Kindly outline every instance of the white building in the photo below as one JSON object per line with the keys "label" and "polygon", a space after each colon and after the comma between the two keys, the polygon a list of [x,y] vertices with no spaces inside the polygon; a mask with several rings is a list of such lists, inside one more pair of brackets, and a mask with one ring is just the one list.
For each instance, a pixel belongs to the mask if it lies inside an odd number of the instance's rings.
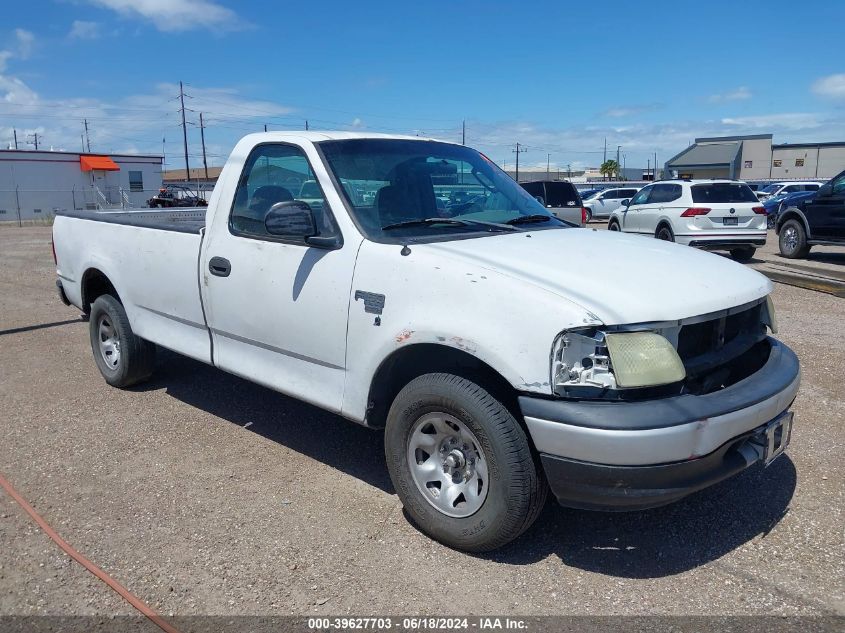
{"label": "white building", "polygon": [[153,155],[108,155],[53,151],[11,150],[0,150],[0,222],[37,219],[50,217],[58,210],[113,208],[141,206],[158,191],[162,183],[162,157]]}

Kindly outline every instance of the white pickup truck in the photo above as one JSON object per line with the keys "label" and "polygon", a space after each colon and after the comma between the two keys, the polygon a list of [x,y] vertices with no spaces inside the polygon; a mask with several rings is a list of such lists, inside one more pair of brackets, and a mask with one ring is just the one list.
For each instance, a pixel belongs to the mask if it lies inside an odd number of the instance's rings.
{"label": "white pickup truck", "polygon": [[[53,228],[60,298],[88,313],[93,356],[107,383],[122,388],[151,376],[157,346],[165,347],[374,428],[383,428],[387,469],[409,516],[429,535],[453,547],[473,551],[493,550],[520,535],[537,517],[550,490],[562,505],[588,509],[632,510],[669,503],[759,463],[767,464],[785,450],[792,427],[791,405],[799,388],[799,363],[791,349],[768,335],[776,330],[770,282],[759,273],[721,257],[676,244],[571,226],[556,218],[483,155],[467,147],[427,139],[369,134],[272,132],[247,136],[238,143],[222,172],[205,211],[60,212]],[[600,254],[601,274],[589,263]]]}

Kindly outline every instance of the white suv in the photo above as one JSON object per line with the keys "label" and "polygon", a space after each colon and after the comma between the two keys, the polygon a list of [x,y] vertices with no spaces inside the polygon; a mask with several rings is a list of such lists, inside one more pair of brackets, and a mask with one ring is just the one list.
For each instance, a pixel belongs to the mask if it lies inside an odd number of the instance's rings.
{"label": "white suv", "polygon": [[756,248],[765,245],[767,225],[766,212],[754,193],[745,183],[729,180],[673,180],[656,183],[643,187],[628,203],[612,213],[608,226],[609,230],[637,233],[708,250],[728,250],[735,260],[746,261],[752,258]]}
{"label": "white suv", "polygon": [[583,206],[587,211],[587,222],[595,218],[608,218],[611,213],[622,206],[623,200],[630,199],[638,192],[639,188],[635,187],[629,188],[616,188],[603,190],[583,199]]}

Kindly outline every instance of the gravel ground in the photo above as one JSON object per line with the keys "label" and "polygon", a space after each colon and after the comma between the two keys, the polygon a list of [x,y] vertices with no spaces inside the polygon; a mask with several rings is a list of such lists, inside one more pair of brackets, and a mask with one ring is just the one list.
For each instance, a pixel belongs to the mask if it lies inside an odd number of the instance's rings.
{"label": "gravel ground", "polygon": [[[575,511],[549,504],[534,527],[516,542],[487,556],[473,556],[449,550],[425,537],[408,522],[387,477],[380,434],[175,354],[161,352],[153,381],[125,392],[106,386],[92,361],[85,323],[56,299],[49,227],[0,228],[0,469],[16,488],[72,545],[163,614],[320,614],[845,614],[845,559],[843,543],[845,400],[841,380],[845,354],[845,305],[841,298],[779,284],[774,293],[783,338],[803,360],[803,385],[795,405],[796,423],[789,452],[766,470],[754,469],[669,507],[638,513],[610,514]],[[0,492],[0,614],[126,614],[132,609],[54,546],[5,493]],[[823,265],[842,267],[845,255],[834,249]]]}

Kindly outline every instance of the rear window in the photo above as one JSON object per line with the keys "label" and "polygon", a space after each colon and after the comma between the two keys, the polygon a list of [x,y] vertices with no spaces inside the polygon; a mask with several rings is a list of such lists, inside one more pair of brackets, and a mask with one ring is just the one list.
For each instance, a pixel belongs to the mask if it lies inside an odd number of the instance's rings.
{"label": "rear window", "polygon": [[581,199],[575,187],[570,182],[546,182],[546,193],[547,195],[546,204],[555,207],[581,206]]}
{"label": "rear window", "polygon": [[753,191],[746,184],[732,183],[713,183],[709,184],[693,185],[691,188],[692,198],[695,203],[728,203],[759,202]]}

